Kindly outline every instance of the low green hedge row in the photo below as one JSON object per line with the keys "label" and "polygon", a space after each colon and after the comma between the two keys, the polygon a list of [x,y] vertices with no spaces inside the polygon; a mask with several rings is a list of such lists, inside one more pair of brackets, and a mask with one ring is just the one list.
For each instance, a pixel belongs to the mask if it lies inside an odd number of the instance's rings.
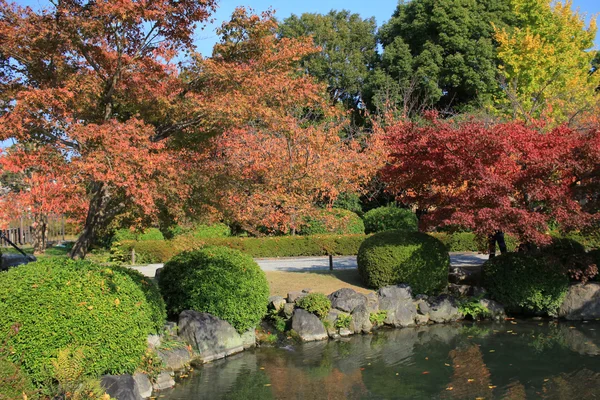
{"label": "low green hedge row", "polygon": [[[153,263],[164,262],[181,252],[209,246],[224,246],[242,251],[256,258],[263,257],[283,257],[337,255],[356,255],[360,246],[364,240],[371,235],[327,235],[270,237],[256,238],[229,237],[225,238],[196,238],[185,236],[181,236],[169,241],[124,241],[113,245],[114,260],[129,262],[131,258],[131,248],[135,249],[137,263]],[[449,233],[435,232],[429,234],[442,242],[450,252],[466,252],[487,251],[487,244],[485,240],[478,240],[474,233],[468,232]],[[566,237],[580,242],[588,249],[600,247],[600,243],[596,244],[596,238],[572,235]],[[516,251],[518,244],[517,239],[509,235],[505,235],[508,252]]]}
{"label": "low green hedge row", "polygon": [[171,241],[148,241],[144,242],[128,241],[123,241],[113,248],[113,253],[121,257],[121,261],[130,261],[131,248],[135,249],[137,263],[151,263],[164,262],[170,259],[175,255],[183,251],[187,251],[209,246],[224,246],[241,251],[255,258],[266,257],[283,257],[333,255],[356,255],[361,244],[367,236],[363,235],[320,235],[316,236],[296,236],[253,238],[242,238],[238,237],[226,238],[211,238],[203,239],[184,237],[178,237]]}

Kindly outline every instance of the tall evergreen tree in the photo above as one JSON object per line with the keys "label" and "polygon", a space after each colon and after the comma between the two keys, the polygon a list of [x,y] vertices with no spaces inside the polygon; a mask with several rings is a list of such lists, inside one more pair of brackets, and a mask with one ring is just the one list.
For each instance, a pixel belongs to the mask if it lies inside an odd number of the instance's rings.
{"label": "tall evergreen tree", "polygon": [[372,75],[368,91],[371,108],[379,108],[387,102],[397,106],[407,103],[406,96],[411,96],[410,101],[430,105],[443,110],[447,109],[457,112],[480,106],[490,101],[493,95],[498,92],[496,51],[494,41],[494,26],[501,27],[514,24],[515,19],[510,0],[414,0],[409,2],[401,1],[391,19],[379,29],[378,37],[384,49],[381,65]]}

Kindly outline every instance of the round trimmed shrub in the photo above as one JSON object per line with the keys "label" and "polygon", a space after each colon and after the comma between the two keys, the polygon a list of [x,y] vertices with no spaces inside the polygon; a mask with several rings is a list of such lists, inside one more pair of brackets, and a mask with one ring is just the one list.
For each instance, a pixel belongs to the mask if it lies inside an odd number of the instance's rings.
{"label": "round trimmed shrub", "polygon": [[357,214],[351,211],[343,209],[337,209],[325,210],[319,212],[317,216],[307,218],[304,226],[300,229],[299,234],[304,235],[338,234],[342,235],[347,234],[364,234],[365,228],[363,221]]}
{"label": "round trimmed shrub", "polygon": [[442,242],[424,233],[393,230],[378,233],[365,240],[360,247],[357,258],[359,274],[364,284],[375,289],[394,284],[405,283],[410,285],[415,294],[435,294],[447,287],[450,262],[448,251]]}
{"label": "round trimmed shrub", "polygon": [[365,231],[367,234],[381,232],[389,230],[398,230],[415,232],[418,231],[418,221],[416,216],[411,210],[390,206],[374,208],[366,213],[363,218],[364,219]]}
{"label": "round trimmed shrub", "polygon": [[507,253],[487,261],[483,266],[482,270],[483,284],[493,298],[505,306],[508,310],[517,311],[523,311],[527,313],[554,315],[565,297],[569,284],[569,280],[561,263],[554,258],[534,254],[522,253]]}
{"label": "round trimmed shrub", "polygon": [[36,382],[46,382],[53,378],[52,362],[60,350],[69,347],[84,349],[86,375],[119,374],[133,372],[139,364],[146,348],[147,335],[158,330],[160,312],[147,299],[145,292],[129,273],[119,268],[106,268],[84,261],[75,261],[67,259],[46,259],[12,269],[0,275],[0,337],[8,337],[6,347],[13,350],[6,355],[13,361],[21,363],[24,371]]}
{"label": "round trimmed shrub", "polygon": [[573,239],[569,238],[563,238],[553,237],[551,242],[548,246],[543,246],[540,250],[542,254],[556,257],[563,263],[567,262],[571,256],[585,254],[586,251],[584,245],[577,241]]}
{"label": "round trimmed shrub", "polygon": [[321,293],[311,293],[299,299],[296,303],[298,307],[315,314],[322,319],[326,317],[329,312],[331,308],[331,302],[329,298],[325,295]]}
{"label": "round trimmed shrub", "polygon": [[269,287],[265,274],[250,256],[239,251],[225,247],[215,246],[178,254],[165,264],[159,279],[159,286],[167,305],[168,312],[172,315],[177,315],[186,309],[209,313],[229,322],[240,333],[256,326],[266,314],[269,294]]}

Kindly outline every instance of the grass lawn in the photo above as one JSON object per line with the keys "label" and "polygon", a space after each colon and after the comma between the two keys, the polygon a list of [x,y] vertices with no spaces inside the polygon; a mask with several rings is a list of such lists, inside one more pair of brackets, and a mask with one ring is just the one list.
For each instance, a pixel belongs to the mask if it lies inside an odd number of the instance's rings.
{"label": "grass lawn", "polygon": [[278,295],[286,297],[288,292],[295,291],[300,291],[303,289],[310,289],[327,295],[341,288],[351,288],[362,293],[368,293],[373,291],[364,287],[361,282],[357,270],[341,270],[337,271],[289,272],[266,271],[266,275],[269,283],[271,295]]}

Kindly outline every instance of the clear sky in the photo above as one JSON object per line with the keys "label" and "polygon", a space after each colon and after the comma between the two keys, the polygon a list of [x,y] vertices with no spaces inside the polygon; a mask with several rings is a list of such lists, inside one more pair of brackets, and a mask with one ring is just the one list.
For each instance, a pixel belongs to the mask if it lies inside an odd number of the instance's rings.
{"label": "clear sky", "polygon": [[[394,11],[398,2],[397,0],[290,0],[221,0],[217,11],[214,16],[215,22],[204,29],[196,31],[196,43],[200,52],[207,57],[211,54],[213,45],[218,39],[215,32],[215,28],[228,18],[237,6],[244,6],[252,8],[258,12],[273,8],[276,12],[277,18],[283,19],[292,14],[300,14],[307,12],[325,13],[333,9],[346,9],[359,14],[364,18],[375,16],[378,26],[388,20]],[[600,0],[573,0],[574,7],[578,8],[589,17],[596,14],[600,14]],[[35,9],[48,5],[47,0],[17,0],[17,4],[30,6]],[[595,42],[600,48],[600,40]]]}

